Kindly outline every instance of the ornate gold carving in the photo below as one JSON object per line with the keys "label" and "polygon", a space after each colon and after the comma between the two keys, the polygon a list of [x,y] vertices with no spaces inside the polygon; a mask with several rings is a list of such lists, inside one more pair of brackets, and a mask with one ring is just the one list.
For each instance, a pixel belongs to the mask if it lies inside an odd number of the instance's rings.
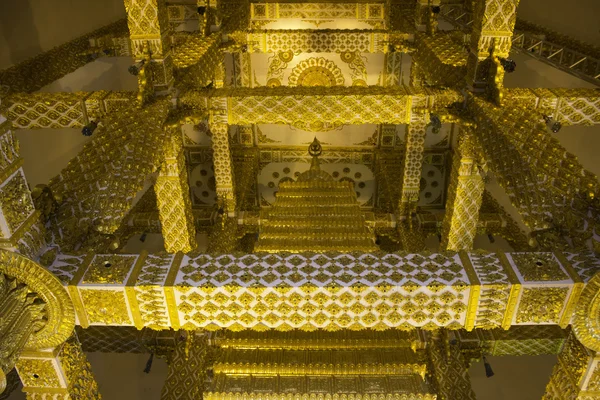
{"label": "ornate gold carving", "polygon": [[129,314],[124,291],[122,290],[96,290],[79,288],[79,292],[81,296],[84,308],[90,324],[121,325],[131,325],[132,323]]}
{"label": "ornate gold carving", "polygon": [[419,193],[419,184],[421,177],[422,169],[423,155],[425,144],[425,137],[427,125],[424,119],[416,121],[411,121],[406,128],[406,134],[404,158],[402,187],[400,197],[399,211],[403,215],[408,214],[409,210],[418,201]]}
{"label": "ornate gold carving", "polygon": [[156,194],[162,233],[165,243],[165,249],[170,253],[181,252],[188,253],[196,247],[194,219],[192,213],[187,170],[185,166],[185,158],[182,147],[180,126],[178,123],[175,128],[171,128],[170,137],[166,141],[164,152],[165,159],[154,187]]}
{"label": "ornate gold carving", "polygon": [[131,271],[136,258],[133,256],[104,256],[96,255],[93,260],[89,267],[88,267],[81,283],[86,284],[124,284]]}
{"label": "ornate gold carving", "polygon": [[34,211],[34,207],[28,187],[21,169],[17,173],[0,187],[0,206],[2,214],[8,226],[9,230],[8,235],[13,234],[21,225]]}
{"label": "ornate gold carving", "polygon": [[562,281],[568,279],[568,277],[562,269],[560,264],[556,258],[552,253],[538,253],[511,253],[510,255],[523,279],[525,281],[533,282],[538,281]]}
{"label": "ornate gold carving", "polygon": [[442,240],[440,245],[443,249],[456,251],[463,250],[471,250],[473,246],[473,241],[477,232],[477,227],[484,188],[484,183],[479,173],[475,159],[474,140],[470,132],[466,132],[460,140],[458,152],[455,154],[448,192],[447,209],[442,227]]}
{"label": "ornate gold carving", "polygon": [[572,322],[573,326],[573,330],[579,341],[587,347],[595,351],[600,351],[600,319],[599,315],[600,299],[600,273],[596,273],[584,288],[576,308],[574,317]]}
{"label": "ornate gold carving", "polygon": [[558,323],[560,313],[564,307],[566,298],[569,288],[565,287],[531,288],[523,288],[523,292],[519,303],[516,321],[518,323]]}
{"label": "ornate gold carving", "polygon": [[389,35],[383,31],[363,30],[275,30],[253,31],[248,34],[247,42],[253,44],[250,48],[252,52],[273,53],[285,51],[291,51],[295,54],[302,53],[330,53],[353,52],[357,51],[363,53],[386,52]]}
{"label": "ornate gold carving", "polygon": [[32,333],[26,345],[26,349],[50,348],[58,345],[65,341],[71,334],[75,325],[75,315],[72,302],[60,281],[45,269],[36,263],[18,254],[4,250],[0,250],[0,271],[8,276],[26,284],[29,289],[34,292],[46,303],[47,317],[47,322],[42,328]]}
{"label": "ornate gold carving", "polygon": [[344,77],[342,72],[333,61],[320,57],[313,57],[301,61],[292,69],[288,82],[289,86],[344,86]]}

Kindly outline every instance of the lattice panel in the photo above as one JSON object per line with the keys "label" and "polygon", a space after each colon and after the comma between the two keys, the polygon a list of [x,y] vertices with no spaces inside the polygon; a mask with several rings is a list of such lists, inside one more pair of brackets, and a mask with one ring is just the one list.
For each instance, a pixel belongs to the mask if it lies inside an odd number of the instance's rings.
{"label": "lattice panel", "polygon": [[[265,327],[278,329],[295,328],[309,329],[322,328],[333,329],[352,328],[356,329],[413,326],[432,327],[442,325],[451,327],[459,325],[466,309],[466,278],[459,268],[454,269],[455,259],[434,255],[426,258],[416,255],[403,258],[397,255],[386,255],[380,261],[372,255],[364,255],[360,269],[362,278],[356,275],[355,261],[348,255],[332,258],[322,255],[309,258],[299,255],[284,257],[272,255],[264,259],[265,267],[255,255],[243,256],[243,262],[248,268],[231,269],[227,267],[233,260],[227,256],[215,258],[204,256],[194,259],[185,258],[175,283],[194,286],[189,288],[177,286],[175,292],[182,326],[190,328],[199,327],[210,329],[220,326],[236,329]],[[403,267],[407,274],[402,276],[386,275],[387,266],[406,261]],[[253,281],[264,287],[259,296],[240,290],[240,285],[254,285]],[[432,282],[446,282],[451,287],[431,293],[424,285],[436,285]],[[368,289],[358,291],[353,287],[363,280],[369,281]],[[201,288],[218,283],[219,287],[206,291]],[[322,287],[317,292],[307,288],[314,284]],[[292,287],[283,292],[278,289],[281,285]],[[340,288],[333,291],[326,289],[332,285]],[[390,287],[382,292],[380,287]]]}
{"label": "lattice panel", "polygon": [[590,126],[600,124],[600,91],[597,90],[592,96],[586,97],[561,97],[559,100],[558,107],[557,120],[566,125],[573,125],[578,124],[586,126]]}
{"label": "lattice panel", "polygon": [[508,276],[498,256],[494,254],[483,254],[471,253],[469,257],[477,277],[482,285],[479,300],[479,305],[476,316],[475,323],[475,327],[479,327],[485,329],[502,326],[506,306],[509,302],[510,289]]}
{"label": "lattice panel", "polygon": [[268,30],[266,31],[256,31],[248,34],[248,43],[253,44],[251,48],[253,52],[272,53],[290,51],[295,54],[302,53],[325,53],[358,52],[364,53],[387,52],[388,33],[373,33],[367,30]]}
{"label": "lattice panel", "polygon": [[372,86],[367,88],[361,88],[359,95],[356,88],[338,87],[327,88],[319,87],[300,87],[292,88],[284,87],[264,89],[239,89],[236,94],[229,98],[229,123],[239,125],[262,124],[291,124],[299,129],[310,130],[321,129],[327,123],[340,126],[344,124],[362,124],[369,123],[378,124],[385,123],[400,124],[408,122],[407,105],[408,97],[405,88],[384,88]]}
{"label": "lattice panel", "polygon": [[38,128],[79,128],[86,124],[84,113],[83,100],[87,97],[87,93],[82,92],[68,93],[59,93],[14,94],[10,99],[11,104],[7,114],[8,118],[12,121],[15,128],[25,129]]}

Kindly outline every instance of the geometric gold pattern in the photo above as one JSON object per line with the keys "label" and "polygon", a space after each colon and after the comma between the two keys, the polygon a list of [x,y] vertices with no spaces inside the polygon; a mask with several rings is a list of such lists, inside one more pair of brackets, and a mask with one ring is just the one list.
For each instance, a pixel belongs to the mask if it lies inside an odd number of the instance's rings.
{"label": "geometric gold pattern", "polygon": [[[573,312],[567,301],[576,283],[561,276],[559,281],[520,282],[516,271],[522,271],[528,261],[521,261],[516,254],[471,253],[462,255],[450,253],[424,256],[415,254],[324,253],[320,254],[302,254],[190,255],[170,256],[158,254],[150,254],[130,265],[126,284],[111,284],[110,288],[78,282],[76,276],[88,276],[87,268],[96,268],[94,263],[65,264],[69,259],[59,254],[49,269],[57,272],[74,266],[80,269],[72,282],[81,297],[76,308],[80,323],[161,328],[172,327],[188,329],[273,330],[285,331],[291,329],[314,330],[414,328],[434,329],[441,326],[456,330],[467,326],[488,328],[518,324],[529,325],[553,323],[569,317],[565,312]],[[131,255],[96,255],[97,260],[110,259],[114,265],[121,265],[118,258],[131,259]],[[510,266],[509,257],[517,266]]]}

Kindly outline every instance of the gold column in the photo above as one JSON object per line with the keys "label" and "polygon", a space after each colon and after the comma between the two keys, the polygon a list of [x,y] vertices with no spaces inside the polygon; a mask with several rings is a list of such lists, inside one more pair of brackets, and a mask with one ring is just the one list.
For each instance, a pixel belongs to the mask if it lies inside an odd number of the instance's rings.
{"label": "gold column", "polygon": [[230,148],[227,119],[227,113],[225,109],[211,111],[210,118],[210,130],[212,134],[213,158],[214,172],[216,183],[216,190],[220,207],[224,207],[229,214],[235,213],[236,204],[231,152]]}
{"label": "gold column", "polygon": [[427,123],[424,118],[419,118],[418,120],[409,124],[406,129],[405,148],[402,186],[398,213],[403,216],[408,216],[411,211],[418,201],[422,168],[423,156]]}
{"label": "gold column", "polygon": [[452,400],[456,399],[467,400],[476,400],[475,394],[472,389],[469,375],[465,361],[458,345],[450,345],[448,335],[452,335],[446,331],[432,331],[432,339],[428,344],[427,351],[432,367],[432,381],[438,400]]}
{"label": "gold column", "polygon": [[46,349],[38,351],[24,352],[17,363],[17,370],[24,387],[23,391],[28,394],[27,398],[33,400],[50,398],[71,399],[87,399],[94,400],[101,399],[96,382],[87,359],[76,336],[73,336],[63,344],[53,349]]}
{"label": "gold column", "polygon": [[36,212],[22,167],[23,161],[20,155],[18,142],[12,131],[12,124],[1,115],[0,116],[0,157],[0,247],[19,252],[33,258],[39,255],[41,249],[45,247],[45,229],[43,224],[40,220],[40,213]]}
{"label": "gold column", "polygon": [[125,6],[128,16],[128,22],[133,54],[136,61],[145,60],[148,51],[151,56],[153,84],[156,89],[160,91],[168,90],[173,83],[173,63],[171,51],[171,44],[169,36],[169,28],[167,8],[165,0],[125,0]]}
{"label": "gold column", "polygon": [[558,356],[558,361],[554,367],[544,395],[542,400],[600,399],[600,355],[586,348],[578,341],[573,332],[571,332]]}
{"label": "gold column", "polygon": [[204,388],[207,363],[213,357],[210,357],[210,350],[206,336],[199,336],[193,331],[187,333],[185,339],[182,335],[176,345],[169,367],[168,375],[162,390],[161,395],[161,400],[194,400],[202,398],[202,393]]}
{"label": "gold column", "polygon": [[454,155],[453,164],[448,192],[448,197],[446,203],[446,211],[442,227],[442,235],[441,248],[445,250],[459,251],[463,250],[467,251],[473,249],[473,241],[476,234],[479,212],[482,203],[484,188],[484,182],[478,171],[475,160],[474,139],[471,132],[466,131],[461,138],[457,150]]}
{"label": "gold column", "polygon": [[187,253],[196,247],[194,218],[192,212],[189,187],[180,126],[178,123],[174,126],[167,127],[170,137],[166,142],[164,150],[165,157],[154,188],[156,194],[162,233],[165,241],[165,249],[170,253],[182,252]]}
{"label": "gold column", "polygon": [[516,10],[520,0],[476,0],[474,7],[474,24],[471,36],[470,51],[467,64],[467,83],[470,88],[476,90],[484,90],[488,85],[489,75],[491,64],[490,53],[493,47],[495,57],[505,58],[509,56],[516,17]]}

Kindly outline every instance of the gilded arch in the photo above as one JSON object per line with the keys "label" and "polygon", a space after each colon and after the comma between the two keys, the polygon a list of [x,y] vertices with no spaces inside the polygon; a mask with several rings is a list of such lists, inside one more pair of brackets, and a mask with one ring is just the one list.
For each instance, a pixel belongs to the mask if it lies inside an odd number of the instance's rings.
{"label": "gilded arch", "polygon": [[25,284],[46,302],[47,322],[42,329],[31,334],[24,348],[34,350],[45,348],[53,348],[65,342],[71,335],[75,326],[75,313],[73,304],[66,290],[58,279],[51,273],[35,262],[19,254],[5,250],[0,250],[0,272]]}
{"label": "gilded arch", "polygon": [[343,86],[345,82],[342,70],[333,61],[320,57],[314,57],[300,61],[292,70],[288,82],[289,86]]}
{"label": "gilded arch", "polygon": [[581,294],[573,320],[573,329],[578,340],[586,347],[596,352],[600,351],[600,272],[595,274],[592,278],[586,285]]}

